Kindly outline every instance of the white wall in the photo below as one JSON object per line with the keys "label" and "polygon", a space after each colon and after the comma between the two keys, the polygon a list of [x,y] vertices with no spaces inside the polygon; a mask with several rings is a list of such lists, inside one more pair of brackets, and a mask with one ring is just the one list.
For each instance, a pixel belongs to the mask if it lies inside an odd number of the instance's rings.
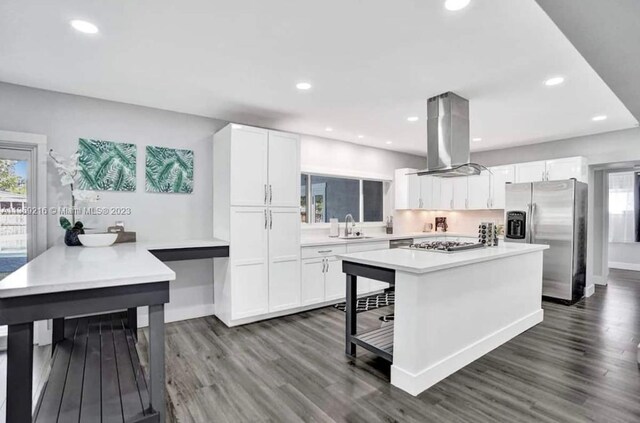
{"label": "white wall", "polygon": [[[224,122],[206,118],[78,96],[0,83],[0,129],[13,131],[43,134],[48,137],[48,146],[66,156],[76,151],[78,138],[85,137],[133,143],[137,145],[137,190],[133,192],[101,192],[102,200],[95,205],[108,207],[112,206],[131,207],[131,216],[108,216],[80,218],[87,226],[103,231],[117,220],[123,220],[126,227],[137,232],[138,240],[156,240],[206,238],[212,233],[212,184],[210,160],[211,152],[211,136]],[[182,148],[194,150],[194,190],[192,194],[153,194],[145,192],[144,166],[146,144]],[[183,262],[168,263],[177,272],[177,279],[172,285],[171,302],[167,307],[167,319],[173,320],[185,315],[193,315],[196,310],[210,314],[213,310],[212,266],[210,260],[189,261],[188,270]],[[68,205],[70,200],[68,189],[62,189],[54,168],[50,165],[48,169],[47,197],[49,207]],[[62,243],[63,233],[55,216],[48,219],[48,245]]]}
{"label": "white wall", "polygon": [[301,135],[301,170],[318,173],[336,174],[347,176],[369,177],[374,178],[392,180],[395,169],[406,167],[417,168],[421,169],[426,167],[426,158],[393,151],[369,147],[362,145],[307,135]]}
{"label": "white wall", "polygon": [[629,129],[599,134],[572,138],[530,145],[494,150],[475,152],[471,155],[472,161],[488,166],[539,160],[576,156],[583,156],[587,158],[590,165],[597,165],[640,160],[640,128]]}
{"label": "white wall", "polygon": [[618,243],[610,242],[608,248],[608,259],[609,267],[613,268],[640,271],[640,243]]}

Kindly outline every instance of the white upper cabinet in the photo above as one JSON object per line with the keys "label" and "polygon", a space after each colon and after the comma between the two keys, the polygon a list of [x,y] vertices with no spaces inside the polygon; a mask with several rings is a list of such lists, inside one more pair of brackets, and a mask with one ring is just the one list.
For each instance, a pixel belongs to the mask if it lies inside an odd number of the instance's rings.
{"label": "white upper cabinet", "polygon": [[420,208],[420,181],[418,176],[410,173],[416,172],[416,169],[408,168],[395,169],[394,180],[394,188],[395,192],[394,199],[394,207],[399,210],[406,209],[415,209]]}
{"label": "white upper cabinet", "polygon": [[588,166],[584,157],[574,157],[570,158],[549,160],[546,163],[547,180],[551,181],[556,180],[563,180],[573,178],[583,182],[588,182]]}
{"label": "white upper cabinet", "polygon": [[[468,209],[468,192],[467,177],[452,177],[453,189],[453,209],[457,210]],[[443,179],[449,179],[448,177]]]}
{"label": "white upper cabinet", "polygon": [[452,178],[434,178],[434,193],[438,193],[436,199],[435,210],[449,210],[454,208],[454,187]]}
{"label": "white upper cabinet", "polygon": [[277,207],[294,207],[298,208],[300,203],[300,174],[299,165],[300,157],[299,136],[295,134],[284,133],[273,131],[268,131],[268,204]]}
{"label": "white upper cabinet", "polygon": [[467,177],[468,193],[468,198],[467,205],[469,209],[486,209],[490,208],[491,190],[491,174],[487,171],[483,171],[480,175]]}
{"label": "white upper cabinet", "polygon": [[[266,205],[268,198],[268,131],[260,128],[244,127],[239,129],[235,128],[231,129],[231,141],[230,145],[231,153],[230,160],[231,164],[229,168],[231,189],[230,194],[230,202],[232,206],[262,206]],[[297,183],[299,178],[296,178]]]}
{"label": "white upper cabinet", "polygon": [[419,176],[420,182],[420,209],[434,209],[434,180],[437,178],[430,176]]}
{"label": "white upper cabinet", "polygon": [[585,157],[571,157],[544,161],[539,161],[492,167],[490,172],[484,171],[480,175],[467,177],[442,177],[406,175],[416,169],[396,169],[395,180],[396,209],[456,210],[501,209],[505,208],[505,183],[526,183],[542,181],[561,180],[573,178],[583,182],[588,182],[588,165]]}
{"label": "white upper cabinet", "polygon": [[505,195],[506,189],[505,187],[506,183],[511,183],[515,182],[515,165],[507,165],[505,166],[501,166],[491,167],[490,169],[492,173],[491,178],[491,188],[490,209],[505,209]]}
{"label": "white upper cabinet", "polygon": [[516,183],[522,183],[531,182],[544,181],[546,176],[546,161],[535,161],[537,162],[520,163],[515,165],[516,167]]}

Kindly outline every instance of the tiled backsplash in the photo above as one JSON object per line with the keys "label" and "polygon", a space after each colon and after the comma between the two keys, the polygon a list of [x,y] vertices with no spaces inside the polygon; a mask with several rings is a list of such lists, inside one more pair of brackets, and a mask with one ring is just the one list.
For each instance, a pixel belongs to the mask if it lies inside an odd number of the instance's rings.
{"label": "tiled backsplash", "polygon": [[480,222],[486,221],[500,224],[504,222],[504,210],[476,210],[454,211],[429,211],[407,210],[397,210],[394,214],[394,233],[405,233],[423,231],[425,223],[432,223],[435,231],[435,217],[447,217],[448,231],[458,233],[476,233]]}

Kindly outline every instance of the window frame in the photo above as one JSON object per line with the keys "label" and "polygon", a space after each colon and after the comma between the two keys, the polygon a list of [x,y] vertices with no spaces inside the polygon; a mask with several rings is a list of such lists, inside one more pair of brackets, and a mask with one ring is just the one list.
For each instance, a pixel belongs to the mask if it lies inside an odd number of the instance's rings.
{"label": "window frame", "polygon": [[[385,224],[384,218],[387,211],[387,192],[390,181],[369,177],[348,176],[337,174],[327,174],[315,172],[301,171],[298,179],[300,183],[303,175],[307,176],[306,196],[307,218],[308,222],[301,222],[302,228],[315,228],[330,227],[330,222],[322,222],[314,223],[312,217],[312,209],[311,180],[313,176],[357,180],[359,183],[359,220],[355,222],[362,227],[379,227]],[[363,181],[381,182],[382,186],[382,221],[368,222],[364,222],[364,204]],[[300,192],[303,192],[301,187]]]}

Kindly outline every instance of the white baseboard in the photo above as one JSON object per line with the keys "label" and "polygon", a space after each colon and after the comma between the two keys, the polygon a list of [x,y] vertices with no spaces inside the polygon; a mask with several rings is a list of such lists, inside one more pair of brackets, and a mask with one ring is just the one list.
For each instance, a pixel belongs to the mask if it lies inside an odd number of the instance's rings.
{"label": "white baseboard", "polygon": [[593,284],[585,287],[584,291],[584,295],[585,297],[589,297],[593,295],[595,292],[595,285]]}
{"label": "white baseboard", "polygon": [[391,383],[395,386],[414,396],[416,396],[430,387],[506,342],[528,329],[543,321],[544,311],[540,309],[464,348],[454,353],[437,363],[415,374],[406,371],[393,364],[391,368]]}
{"label": "white baseboard", "polygon": [[633,263],[617,262],[609,262],[608,264],[609,268],[610,268],[635,271],[640,271],[640,264]]}
{"label": "white baseboard", "polygon": [[[233,327],[256,322],[298,313],[329,306],[345,301],[345,298],[341,298],[303,306],[282,310],[275,312],[237,319],[226,320],[220,317],[222,316],[217,316],[226,326]],[[380,290],[371,292],[358,295],[358,298],[361,298],[377,294],[384,292],[384,290]]]}
{"label": "white baseboard", "polygon": [[601,276],[594,275],[590,275],[587,279],[587,285],[591,284],[592,285],[600,285],[605,286],[607,285],[607,281]]}

